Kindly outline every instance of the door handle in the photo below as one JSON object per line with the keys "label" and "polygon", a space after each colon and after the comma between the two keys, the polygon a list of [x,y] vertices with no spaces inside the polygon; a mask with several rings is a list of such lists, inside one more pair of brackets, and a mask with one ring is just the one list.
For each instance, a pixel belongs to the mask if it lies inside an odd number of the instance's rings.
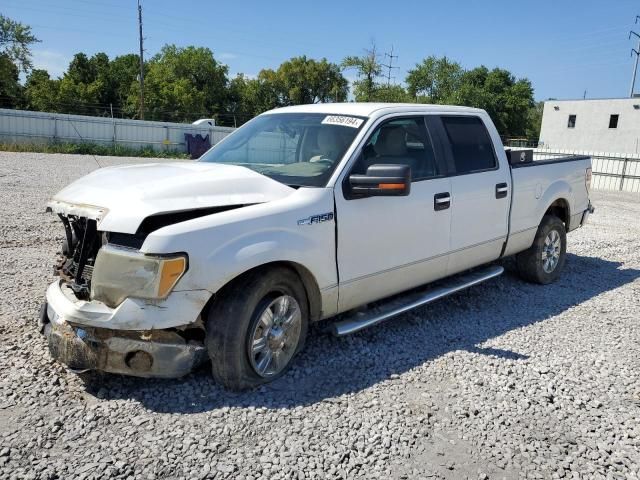
{"label": "door handle", "polygon": [[434,195],[434,210],[437,211],[444,210],[449,208],[451,203],[451,197],[449,192],[439,193]]}
{"label": "door handle", "polygon": [[508,191],[508,187],[507,183],[500,183],[496,185],[495,190],[495,195],[496,199],[504,198],[507,197]]}

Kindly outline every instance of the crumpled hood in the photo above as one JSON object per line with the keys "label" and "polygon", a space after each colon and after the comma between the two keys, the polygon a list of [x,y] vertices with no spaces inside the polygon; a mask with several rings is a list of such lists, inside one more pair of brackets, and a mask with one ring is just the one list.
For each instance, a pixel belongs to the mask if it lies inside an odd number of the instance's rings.
{"label": "crumpled hood", "polygon": [[186,162],[156,163],[118,166],[99,169],[72,183],[56,194],[47,206],[52,212],[84,216],[98,220],[98,230],[134,234],[141,222],[150,215],[203,208],[262,203],[286,197],[296,190],[244,167],[212,163]]}

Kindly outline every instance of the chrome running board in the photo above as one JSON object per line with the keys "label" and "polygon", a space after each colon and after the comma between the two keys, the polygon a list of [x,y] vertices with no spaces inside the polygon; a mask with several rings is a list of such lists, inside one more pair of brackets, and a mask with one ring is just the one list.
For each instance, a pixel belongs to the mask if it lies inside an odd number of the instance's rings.
{"label": "chrome running board", "polygon": [[376,302],[376,306],[366,311],[357,312],[346,316],[329,327],[332,333],[337,336],[347,335],[377,324],[418,307],[428,304],[447,296],[501,275],[505,269],[500,266],[490,266],[485,268],[461,274],[444,280],[436,285],[429,285],[419,290],[393,297],[387,301]]}

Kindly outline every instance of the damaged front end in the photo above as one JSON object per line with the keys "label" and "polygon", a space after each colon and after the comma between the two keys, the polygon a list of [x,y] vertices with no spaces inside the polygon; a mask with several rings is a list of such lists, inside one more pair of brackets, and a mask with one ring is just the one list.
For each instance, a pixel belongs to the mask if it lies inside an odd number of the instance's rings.
{"label": "damaged front end", "polygon": [[96,220],[88,218],[71,215],[58,214],[64,226],[65,236],[57,263],[54,267],[54,274],[59,276],[72,289],[79,300],[90,300],[90,284],[93,271],[98,252],[103,243],[103,236],[98,234]]}
{"label": "damaged front end", "polygon": [[[53,271],[60,278],[50,286],[40,316],[40,330],[47,338],[51,356],[75,371],[94,370],[145,377],[181,377],[207,359],[204,343],[205,334],[200,314],[210,296],[209,292],[192,290],[169,293],[187,269],[187,255],[161,256],[144,255],[140,250],[146,234],[124,234],[99,231],[99,220],[79,215],[56,212],[64,227],[65,237]],[[157,264],[160,272],[147,267]],[[180,259],[171,263],[170,259]]]}
{"label": "damaged front end", "polygon": [[204,344],[203,330],[195,325],[182,329],[153,330],[145,331],[121,331],[75,325],[56,318],[56,313],[47,308],[47,316],[51,315],[53,319],[44,322],[44,331],[52,357],[66,365],[70,369],[78,373],[93,370],[143,377],[172,378],[184,376],[206,360],[207,354]]}

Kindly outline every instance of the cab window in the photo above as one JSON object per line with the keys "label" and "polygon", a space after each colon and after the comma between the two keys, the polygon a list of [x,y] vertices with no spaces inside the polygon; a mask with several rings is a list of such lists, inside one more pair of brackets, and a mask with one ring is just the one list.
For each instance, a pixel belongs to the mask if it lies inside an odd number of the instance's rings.
{"label": "cab window", "polygon": [[365,174],[368,167],[375,164],[386,164],[407,165],[411,168],[412,180],[417,181],[435,177],[441,175],[436,161],[430,136],[423,117],[410,117],[390,120],[381,124],[369,138],[357,163],[352,173]]}
{"label": "cab window", "polygon": [[444,116],[442,121],[453,157],[456,174],[464,174],[495,169],[497,164],[492,141],[481,119],[477,117],[467,116]]}

